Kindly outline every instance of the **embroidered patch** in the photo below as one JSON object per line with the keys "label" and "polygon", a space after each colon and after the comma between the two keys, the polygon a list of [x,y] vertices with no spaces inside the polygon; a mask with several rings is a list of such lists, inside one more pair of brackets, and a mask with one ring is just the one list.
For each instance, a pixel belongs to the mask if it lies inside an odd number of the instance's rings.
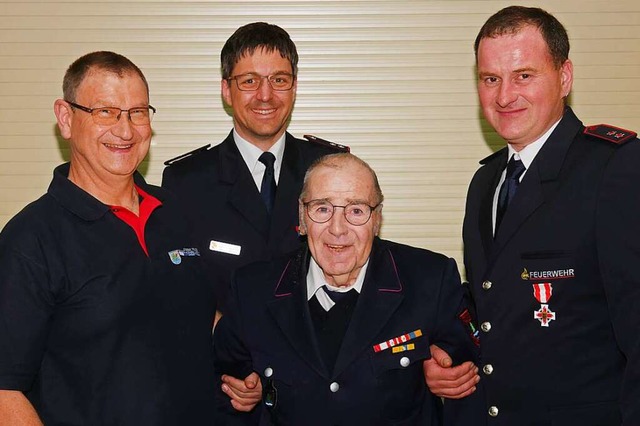
{"label": "embroidered patch", "polygon": [[466,309],[457,317],[460,319],[468,333],[471,338],[476,346],[480,346],[479,334],[479,330],[475,326],[471,315],[468,309]]}

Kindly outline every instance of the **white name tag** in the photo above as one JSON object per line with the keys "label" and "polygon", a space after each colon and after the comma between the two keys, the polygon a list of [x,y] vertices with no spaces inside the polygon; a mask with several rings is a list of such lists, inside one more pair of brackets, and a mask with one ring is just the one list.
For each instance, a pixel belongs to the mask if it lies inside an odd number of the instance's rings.
{"label": "white name tag", "polygon": [[213,240],[210,241],[209,250],[214,251],[221,252],[234,255],[239,255],[241,251],[241,246],[222,242]]}

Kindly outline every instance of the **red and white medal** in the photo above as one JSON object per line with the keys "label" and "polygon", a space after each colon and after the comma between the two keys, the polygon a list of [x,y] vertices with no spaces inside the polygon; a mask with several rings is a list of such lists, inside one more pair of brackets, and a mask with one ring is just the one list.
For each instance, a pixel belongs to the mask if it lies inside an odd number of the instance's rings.
{"label": "red and white medal", "polygon": [[551,283],[538,283],[533,285],[534,296],[539,303],[541,303],[541,307],[539,310],[535,310],[533,314],[534,318],[540,321],[542,327],[549,327],[549,323],[556,318],[556,313],[550,310],[548,304],[553,292],[552,285]]}

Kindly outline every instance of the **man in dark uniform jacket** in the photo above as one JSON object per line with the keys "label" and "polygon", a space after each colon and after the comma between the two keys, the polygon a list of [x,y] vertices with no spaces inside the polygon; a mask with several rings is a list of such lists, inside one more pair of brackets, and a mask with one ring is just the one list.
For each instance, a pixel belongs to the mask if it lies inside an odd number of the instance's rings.
{"label": "man in dark uniform jacket", "polygon": [[[222,143],[212,148],[204,148],[175,160],[171,160],[164,172],[162,185],[179,195],[196,220],[196,226],[207,249],[203,254],[213,273],[218,277],[216,290],[219,301],[224,303],[232,274],[240,266],[259,260],[268,260],[274,256],[289,252],[299,247],[300,239],[297,230],[297,198],[300,192],[305,171],[315,159],[326,154],[338,152],[347,148],[315,139],[311,141],[296,139],[286,131],[295,100],[297,84],[296,78],[298,57],[295,45],[284,30],[277,26],[259,22],[240,27],[228,40],[221,51],[222,73],[221,89],[224,102],[233,109],[234,129]],[[273,153],[275,160],[271,174],[260,158],[264,152]],[[270,179],[274,179],[275,195],[273,201],[263,199],[264,191],[272,191]]]}
{"label": "man in dark uniform jacket", "polygon": [[[435,342],[445,347],[456,363],[477,358],[474,331],[455,262],[442,255],[376,238],[382,219],[382,195],[375,174],[365,162],[350,154],[344,153],[324,157],[312,165],[307,174],[299,205],[301,231],[308,236],[307,245],[296,252],[269,262],[259,262],[239,269],[232,285],[229,310],[218,323],[214,337],[215,366],[218,372],[243,376],[254,370],[260,374],[263,385],[262,424],[295,425],[441,425],[441,400],[430,393],[423,380],[422,363],[430,357],[429,344]],[[444,425],[484,425],[482,393],[477,392],[466,399],[447,402],[444,411]],[[234,411],[223,393],[215,404],[222,424],[251,423],[245,414]]]}
{"label": "man in dark uniform jacket", "polygon": [[476,39],[479,96],[485,117],[509,145],[483,161],[469,188],[464,224],[465,264],[477,310],[482,350],[482,382],[486,391],[486,414],[491,425],[535,425],[628,426],[640,424],[640,297],[640,275],[635,271],[640,261],[640,199],[637,186],[640,181],[640,142],[632,132],[604,125],[585,127],[564,102],[572,86],[573,73],[566,30],[553,16],[537,8],[509,7],[489,18]]}

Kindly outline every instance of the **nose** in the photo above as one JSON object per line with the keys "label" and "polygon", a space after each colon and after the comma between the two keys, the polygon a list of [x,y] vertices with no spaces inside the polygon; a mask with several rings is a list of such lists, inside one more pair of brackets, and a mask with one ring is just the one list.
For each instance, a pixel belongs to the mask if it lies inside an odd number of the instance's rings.
{"label": "nose", "polygon": [[[348,229],[348,223],[344,214],[344,210],[340,212],[336,209],[334,213],[329,222],[329,232],[333,235],[337,236],[342,235],[347,233]],[[341,207],[337,206],[333,208]]]}
{"label": "nose", "polygon": [[515,86],[509,81],[503,80],[499,87],[496,101],[499,106],[504,108],[508,106],[515,101],[518,97],[517,91]]}
{"label": "nose", "polygon": [[268,77],[264,76],[265,77],[261,77],[260,85],[257,90],[257,96],[260,101],[265,102],[271,99],[273,90],[269,81],[268,82]]}
{"label": "nose", "polygon": [[116,136],[123,140],[130,140],[133,136],[133,128],[128,111],[122,111],[118,118],[118,122],[111,128],[111,132]]}

